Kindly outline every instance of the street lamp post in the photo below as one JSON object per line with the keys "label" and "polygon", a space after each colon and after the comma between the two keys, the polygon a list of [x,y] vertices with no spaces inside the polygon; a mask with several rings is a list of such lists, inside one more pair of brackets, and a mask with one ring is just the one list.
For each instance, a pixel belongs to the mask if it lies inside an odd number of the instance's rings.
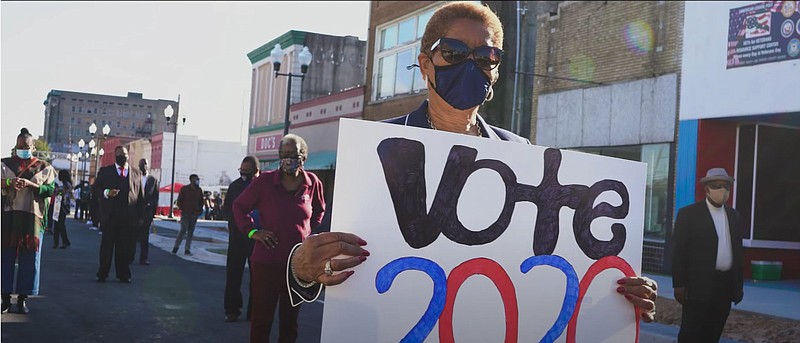
{"label": "street lamp post", "polygon": [[69,160],[70,164],[69,170],[70,176],[70,181],[73,182],[74,185],[75,181],[73,178],[74,176],[72,169],[73,165],[72,157],[73,155],[68,153],[66,156],[66,159]]}
{"label": "street lamp post", "polygon": [[[83,157],[83,149],[86,144],[84,140],[80,139],[78,143],[79,149],[79,159]],[[84,181],[84,179],[86,172],[86,161],[84,158],[82,170],[81,181]]]}
{"label": "street lamp post", "polygon": [[289,127],[290,123],[289,118],[290,113],[292,78],[297,77],[303,80],[313,56],[305,45],[302,50],[298,55],[298,60],[301,65],[301,74],[295,74],[291,73],[291,67],[288,67],[289,73],[279,73],[280,67],[285,53],[281,48],[280,44],[276,44],[270,54],[273,62],[275,78],[279,76],[288,76],[287,92],[284,127],[284,137],[289,133]]}
{"label": "street lamp post", "polygon": [[[176,108],[173,112],[172,106],[168,105],[164,112],[168,126],[174,113],[175,120],[173,121],[174,127],[173,151],[172,158],[172,170],[170,190],[170,206],[169,217],[170,219],[174,218],[173,213],[174,194],[175,178],[175,160],[176,152],[177,134],[178,120],[180,100],[180,95],[178,95],[178,99],[177,101]],[[185,125],[186,118],[183,118],[183,122]]]}
{"label": "street lamp post", "polygon": [[[89,127],[89,132],[92,138],[90,142],[90,150],[91,155],[95,155],[95,159],[93,160],[95,167],[95,177],[97,176],[99,169],[99,162],[100,164],[99,157],[102,156],[91,152],[94,147],[95,149],[94,142],[95,135],[97,131],[97,127],[95,123],[92,123]],[[98,148],[102,146],[102,142],[106,139],[111,129],[107,123],[102,129],[103,136],[101,141],[99,136],[98,141],[96,145]],[[90,170],[91,168],[91,162],[90,164]]]}
{"label": "street lamp post", "polygon": [[97,161],[96,163],[95,174],[96,179],[99,172],[99,162],[99,161],[105,153],[103,148],[100,148],[98,152]]}

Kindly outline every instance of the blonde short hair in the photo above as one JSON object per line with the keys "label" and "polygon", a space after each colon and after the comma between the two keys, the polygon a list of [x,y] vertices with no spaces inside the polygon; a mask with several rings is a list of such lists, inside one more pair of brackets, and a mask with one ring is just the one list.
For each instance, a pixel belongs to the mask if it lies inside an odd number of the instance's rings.
{"label": "blonde short hair", "polygon": [[455,20],[462,19],[470,19],[482,23],[489,29],[493,46],[502,49],[503,43],[503,31],[502,24],[496,14],[487,6],[478,4],[474,2],[452,2],[441,7],[434,12],[426,26],[421,43],[421,52],[430,53],[430,49],[434,42],[438,39],[445,36],[450,26]]}

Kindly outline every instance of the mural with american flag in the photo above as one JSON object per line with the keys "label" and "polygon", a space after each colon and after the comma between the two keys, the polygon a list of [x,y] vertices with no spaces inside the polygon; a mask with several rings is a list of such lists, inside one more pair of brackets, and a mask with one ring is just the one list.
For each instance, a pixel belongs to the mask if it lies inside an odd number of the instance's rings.
{"label": "mural with american flag", "polygon": [[798,9],[798,1],[763,1],[730,10],[727,52],[727,69],[791,60],[800,58],[800,9]]}

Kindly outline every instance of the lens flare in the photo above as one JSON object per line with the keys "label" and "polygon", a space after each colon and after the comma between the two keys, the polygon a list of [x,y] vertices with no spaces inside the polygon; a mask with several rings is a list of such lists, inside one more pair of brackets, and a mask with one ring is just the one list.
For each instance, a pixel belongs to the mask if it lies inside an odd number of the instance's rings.
{"label": "lens flare", "polygon": [[652,27],[648,23],[638,20],[625,26],[623,33],[624,39],[630,51],[640,56],[648,54],[653,48],[654,40]]}

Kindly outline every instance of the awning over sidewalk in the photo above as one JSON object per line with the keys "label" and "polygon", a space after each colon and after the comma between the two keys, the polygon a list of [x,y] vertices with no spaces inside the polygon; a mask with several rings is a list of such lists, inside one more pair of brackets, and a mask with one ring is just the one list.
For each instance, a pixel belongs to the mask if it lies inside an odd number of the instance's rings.
{"label": "awning over sidewalk", "polygon": [[[308,158],[304,164],[304,169],[312,171],[317,170],[334,169],[336,162],[336,151],[320,151],[318,152],[313,152],[309,154]],[[270,161],[266,168],[269,170],[274,170],[278,168],[280,164],[280,160]]]}

